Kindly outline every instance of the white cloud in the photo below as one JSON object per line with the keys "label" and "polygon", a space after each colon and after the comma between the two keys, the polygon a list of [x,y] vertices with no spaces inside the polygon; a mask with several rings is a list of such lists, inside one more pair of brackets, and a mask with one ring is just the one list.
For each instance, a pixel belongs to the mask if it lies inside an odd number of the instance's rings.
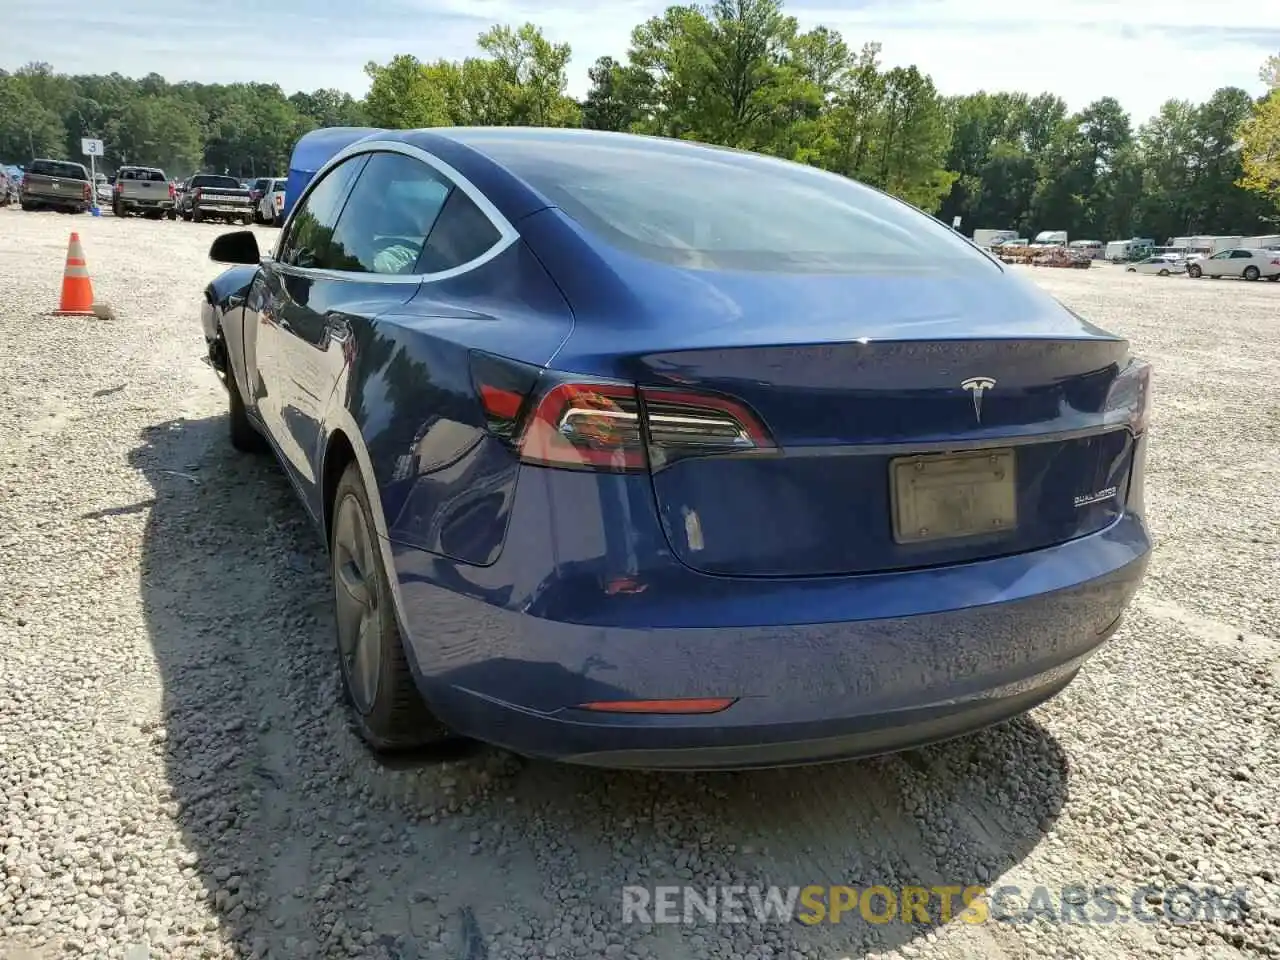
{"label": "white cloud", "polygon": [[[475,36],[489,24],[534,21],[554,40],[570,42],[575,54],[570,69],[570,93],[586,93],[588,67],[600,55],[624,56],[632,26],[666,7],[662,0],[385,0],[360,8],[337,0],[277,0],[264,22],[260,46],[250,25],[262,21],[252,0],[223,0],[219,19],[237,21],[245,28],[209,42],[207,5],[194,0],[119,0],[111,6],[116,28],[104,21],[90,30],[67,29],[66,16],[40,0],[13,0],[0,40],[0,64],[12,68],[30,59],[45,59],[66,72],[160,73],[173,80],[274,80],[290,91],[335,85],[360,96],[366,88],[363,64],[405,51],[425,59],[472,55]],[[838,29],[852,46],[878,40],[887,66],[916,64],[948,95],[983,89],[1058,93],[1075,109],[1104,95],[1116,96],[1140,123],[1170,97],[1203,100],[1224,84],[1261,92],[1256,69],[1267,54],[1280,51],[1280,28],[1224,27],[1220,8],[1200,0],[1063,0],[797,0],[787,7],[805,29],[822,24]]]}

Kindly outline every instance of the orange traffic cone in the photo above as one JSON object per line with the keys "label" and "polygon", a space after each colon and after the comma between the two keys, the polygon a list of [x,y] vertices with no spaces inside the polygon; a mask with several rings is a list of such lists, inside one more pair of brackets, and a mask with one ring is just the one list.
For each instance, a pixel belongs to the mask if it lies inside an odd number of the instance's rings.
{"label": "orange traffic cone", "polygon": [[78,232],[71,232],[65,264],[58,315],[94,316],[92,286]]}

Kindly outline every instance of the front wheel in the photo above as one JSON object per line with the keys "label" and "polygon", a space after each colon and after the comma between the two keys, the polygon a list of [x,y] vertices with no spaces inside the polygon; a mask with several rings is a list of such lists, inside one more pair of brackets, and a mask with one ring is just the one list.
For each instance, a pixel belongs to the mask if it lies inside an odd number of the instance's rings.
{"label": "front wheel", "polygon": [[1158,276],[1166,277],[1170,275],[1170,271],[1166,269],[1160,269]]}
{"label": "front wheel", "polygon": [[247,453],[258,453],[267,450],[266,441],[249,418],[233,372],[229,368],[225,373],[229,402],[229,440],[234,449]]}
{"label": "front wheel", "polygon": [[1202,269],[1197,265],[1194,264],[1188,267],[1188,273],[1191,278],[1198,279],[1202,277]]}
{"label": "front wheel", "polygon": [[1132,267],[1129,267],[1125,272],[1136,273],[1136,268]]}
{"label": "front wheel", "polygon": [[203,214],[198,210],[192,210],[190,215],[190,219],[194,222],[202,222],[203,218]]}
{"label": "front wheel", "polygon": [[1248,281],[1255,281],[1259,279],[1260,275],[1260,271],[1256,266],[1250,265],[1243,272],[1243,278]]}
{"label": "front wheel", "polygon": [[442,744],[451,739],[450,731],[432,715],[420,696],[409,669],[372,518],[369,500],[356,462],[347,466],[334,495],[330,544],[330,570],[334,589],[338,652],[345,693],[359,733],[375,752],[385,753]]}
{"label": "front wheel", "polygon": [[177,212],[171,209],[164,214],[168,220],[172,221],[176,220],[177,216]]}

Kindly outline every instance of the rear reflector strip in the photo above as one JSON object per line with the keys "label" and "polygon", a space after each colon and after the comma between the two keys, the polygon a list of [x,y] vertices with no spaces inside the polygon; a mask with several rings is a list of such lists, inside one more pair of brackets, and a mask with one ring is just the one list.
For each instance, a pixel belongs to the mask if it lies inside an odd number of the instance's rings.
{"label": "rear reflector strip", "polygon": [[736,702],[736,698],[694,698],[686,699],[620,701],[600,701],[581,704],[577,709],[608,713],[682,715],[711,714],[721,712]]}

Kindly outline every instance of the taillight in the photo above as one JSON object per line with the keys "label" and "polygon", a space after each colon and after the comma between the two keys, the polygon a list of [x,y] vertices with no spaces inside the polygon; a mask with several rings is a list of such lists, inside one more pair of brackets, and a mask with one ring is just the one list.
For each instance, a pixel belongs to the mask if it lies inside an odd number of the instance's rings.
{"label": "taillight", "polygon": [[93,187],[87,182],[83,184],[82,193],[83,199],[87,201],[92,199],[93,195]]}
{"label": "taillight", "polygon": [[114,187],[114,192],[119,195],[123,193],[123,182],[117,181]]}
{"label": "taillight", "polygon": [[1147,426],[1151,404],[1151,380],[1152,368],[1150,364],[1139,360],[1131,360],[1113,382],[1108,393],[1104,412],[1110,414],[1121,414],[1135,434],[1141,433]]}
{"label": "taillight", "polygon": [[198,187],[192,191],[193,200],[199,200],[202,195],[202,188]]}
{"label": "taillight", "polygon": [[562,468],[622,472],[657,470],[683,457],[731,454],[756,454],[777,451],[776,444],[760,419],[741,402],[715,394],[555,374],[478,353],[473,355],[472,378],[491,433],[513,447],[525,463]]}
{"label": "taillight", "polygon": [[171,200],[175,198],[176,194],[175,187],[171,181],[168,185],[168,195]]}
{"label": "taillight", "polygon": [[278,211],[283,209],[284,199],[283,194],[277,193],[275,196],[275,207]]}

